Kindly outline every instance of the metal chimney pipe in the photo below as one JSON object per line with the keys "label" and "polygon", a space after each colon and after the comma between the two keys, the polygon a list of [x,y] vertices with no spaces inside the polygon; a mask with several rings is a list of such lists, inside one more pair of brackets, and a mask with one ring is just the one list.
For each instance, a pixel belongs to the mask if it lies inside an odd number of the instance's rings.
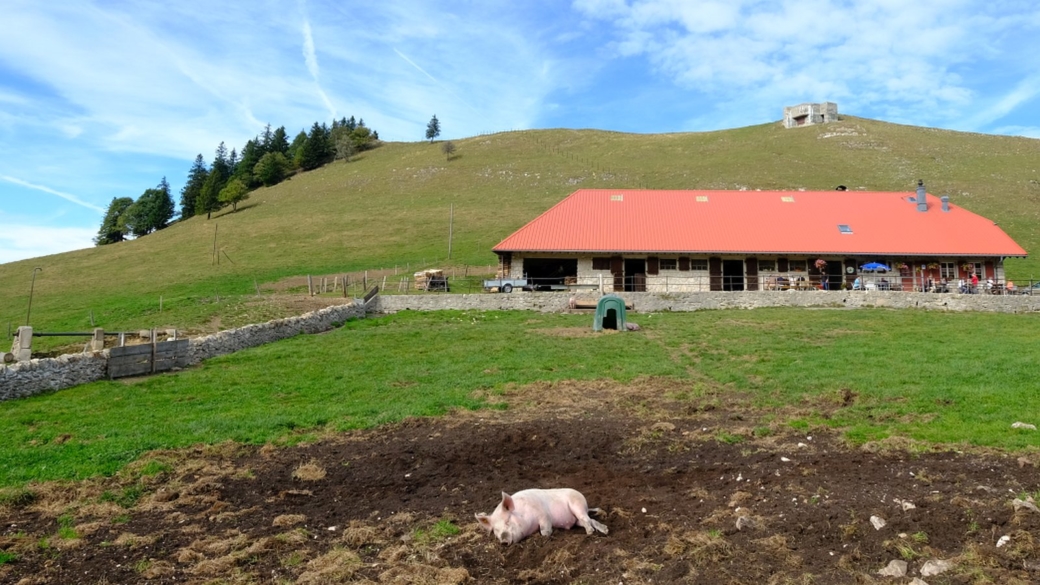
{"label": "metal chimney pipe", "polygon": [[926,193],[925,187],[922,180],[919,179],[917,187],[917,196],[916,200],[917,206],[917,210],[920,212],[927,212]]}
{"label": "metal chimney pipe", "polygon": [[944,194],[941,198],[942,204],[942,211],[944,212],[948,212],[950,211],[949,204],[949,196]]}

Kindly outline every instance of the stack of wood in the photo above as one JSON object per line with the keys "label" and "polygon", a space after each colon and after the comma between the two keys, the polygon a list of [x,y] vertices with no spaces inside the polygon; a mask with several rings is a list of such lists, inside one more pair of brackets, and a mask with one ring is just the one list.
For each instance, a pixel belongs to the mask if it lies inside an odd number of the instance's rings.
{"label": "stack of wood", "polygon": [[443,271],[439,269],[430,269],[414,273],[415,283],[415,290],[428,290],[429,282],[432,278],[436,278],[443,279]]}

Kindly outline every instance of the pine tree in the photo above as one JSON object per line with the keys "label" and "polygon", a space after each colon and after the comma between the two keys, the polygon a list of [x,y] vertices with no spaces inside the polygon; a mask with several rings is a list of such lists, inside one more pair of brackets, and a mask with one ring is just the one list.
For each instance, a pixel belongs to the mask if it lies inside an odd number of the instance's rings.
{"label": "pine tree", "polygon": [[[267,124],[264,131],[256,142],[259,151],[258,153],[257,160],[265,154],[272,151],[272,147],[274,140],[274,136],[272,132],[270,124]],[[244,152],[243,154],[243,160],[245,157]]]}
{"label": "pine tree", "polygon": [[434,139],[440,135],[440,124],[435,114],[428,123],[425,136],[432,143]]}
{"label": "pine tree", "polygon": [[250,189],[256,188],[261,183],[253,176],[253,170],[256,165],[264,154],[263,148],[260,144],[260,139],[248,140],[242,151],[241,159],[232,177],[241,181]]}
{"label": "pine tree", "polygon": [[189,172],[188,180],[182,189],[180,204],[181,209],[180,216],[182,220],[189,218],[195,215],[196,204],[203,185],[208,175],[208,171],[205,163],[202,154],[198,154]]}
{"label": "pine tree", "polygon": [[209,220],[212,212],[220,208],[219,194],[226,184],[230,176],[230,167],[225,144],[221,142],[215,152],[215,157],[208,175],[197,198],[195,211],[196,215],[206,214]]}
{"label": "pine tree", "polygon": [[289,143],[287,137],[287,133],[283,125],[274,131],[270,145],[266,149],[265,154],[269,152],[276,152],[288,156],[289,148]]}
{"label": "pine tree", "polygon": [[165,176],[164,176],[152,196],[153,202],[149,210],[149,221],[151,230],[155,231],[165,229],[169,224],[175,213],[175,205],[170,192],[170,187]]}
{"label": "pine tree", "polygon": [[315,122],[303,145],[300,155],[300,165],[302,169],[307,170],[315,169],[329,161],[331,149],[329,143],[328,131],[326,127]]}

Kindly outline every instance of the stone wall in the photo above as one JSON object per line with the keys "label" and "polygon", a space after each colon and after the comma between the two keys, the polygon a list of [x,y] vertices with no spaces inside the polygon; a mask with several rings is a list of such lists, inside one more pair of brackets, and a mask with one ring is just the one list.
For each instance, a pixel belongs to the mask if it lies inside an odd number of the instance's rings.
{"label": "stone wall", "polygon": [[[210,358],[284,339],[303,333],[315,333],[325,331],[352,318],[364,316],[364,308],[357,303],[330,307],[295,317],[274,320],[266,323],[251,325],[189,340],[189,363],[193,365]],[[55,358],[36,359],[0,366],[0,401],[30,396],[50,391],[61,390],[107,377],[108,350],[97,352],[65,355]]]}
{"label": "stone wall", "polygon": [[[1009,296],[889,292],[832,291],[756,291],[752,292],[704,292],[659,294],[625,292],[616,294],[634,303],[634,311],[641,313],[668,311],[689,311],[738,308],[745,309],[794,306],[803,307],[921,309],[949,311],[975,311],[1020,313],[1040,311],[1040,296],[1021,295]],[[561,292],[515,292],[509,293],[457,295],[402,295],[380,296],[374,302],[373,310],[377,312],[392,313],[404,310],[439,310],[448,309],[471,310],[531,310],[545,312],[563,311],[568,308],[570,299],[595,300],[599,295]]]}
{"label": "stone wall", "polygon": [[[885,308],[1020,313],[1040,311],[1040,296],[1000,296],[888,292],[759,291],[753,292],[645,293],[619,293],[634,304],[634,313],[673,311],[679,312],[720,309],[749,309],[771,307]],[[189,363],[196,364],[206,359],[281,340],[300,334],[326,331],[350,319],[364,317],[365,309],[360,303],[335,306],[298,316],[224,331],[189,340]],[[595,301],[599,295],[558,292],[514,292],[506,294],[437,294],[377,296],[368,305],[369,312],[392,313],[407,310],[526,310],[544,312],[560,312],[568,310],[571,298]],[[106,378],[108,350],[98,352],[66,355],[55,358],[36,359],[0,366],[0,401],[54,391]]]}

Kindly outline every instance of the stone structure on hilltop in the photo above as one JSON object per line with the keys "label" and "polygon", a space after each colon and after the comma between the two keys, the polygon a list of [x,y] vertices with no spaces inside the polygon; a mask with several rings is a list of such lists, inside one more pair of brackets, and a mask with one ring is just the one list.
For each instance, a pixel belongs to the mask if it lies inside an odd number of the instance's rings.
{"label": "stone structure on hilltop", "polygon": [[824,102],[820,103],[805,103],[793,106],[784,107],[784,111],[783,124],[787,128],[832,122],[838,120],[838,113],[837,104],[832,102]]}

